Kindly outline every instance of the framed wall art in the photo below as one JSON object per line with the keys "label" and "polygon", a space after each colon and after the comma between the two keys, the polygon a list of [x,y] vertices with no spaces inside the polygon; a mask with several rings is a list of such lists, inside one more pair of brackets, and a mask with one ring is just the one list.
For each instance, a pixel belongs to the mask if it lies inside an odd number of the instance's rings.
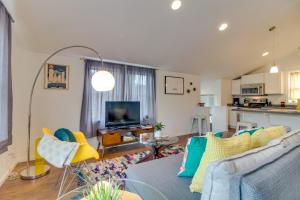
{"label": "framed wall art", "polygon": [[58,89],[65,90],[69,88],[69,67],[68,65],[50,64],[46,64],[45,69],[45,79],[44,83],[45,89]]}
{"label": "framed wall art", "polygon": [[184,78],[182,77],[166,76],[165,77],[165,94],[182,95],[184,95]]}

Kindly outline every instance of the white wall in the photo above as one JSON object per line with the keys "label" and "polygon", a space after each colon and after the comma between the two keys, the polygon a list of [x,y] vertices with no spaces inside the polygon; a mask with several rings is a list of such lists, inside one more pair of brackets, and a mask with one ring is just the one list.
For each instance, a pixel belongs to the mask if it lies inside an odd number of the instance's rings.
{"label": "white wall", "polygon": [[[32,110],[31,159],[33,159],[34,151],[33,145],[36,138],[42,135],[41,128],[48,127],[55,130],[58,128],[65,127],[74,130],[79,130],[79,125],[82,97],[84,73],[83,62],[79,57],[67,56],[56,56],[48,62],[51,63],[70,65],[69,90],[48,90],[44,89],[44,69],[39,77],[35,90]],[[16,41],[13,40],[12,51],[12,72],[13,94],[13,145],[10,146],[8,151],[0,155],[0,163],[1,167],[0,172],[0,181],[6,177],[8,173],[15,165],[18,162],[26,161],[27,129],[29,96],[35,75],[42,62],[48,55],[28,51],[16,44]]]}
{"label": "white wall", "polygon": [[227,106],[227,104],[232,103],[231,86],[231,80],[226,79],[222,79],[221,82],[221,106]]}
{"label": "white wall", "polygon": [[231,89],[231,80],[223,79],[212,79],[208,80],[206,79],[200,81],[200,94],[203,95],[214,95],[214,98],[215,106],[226,106],[227,104],[232,102]]}
{"label": "white wall", "polygon": [[[69,90],[58,90],[44,89],[44,69],[41,73],[37,82],[33,98],[32,115],[32,145],[36,138],[42,134],[41,129],[44,127],[48,127],[55,130],[59,128],[64,127],[74,130],[79,130],[79,125],[84,75],[83,61],[76,57],[56,56],[48,62],[50,63],[70,65]],[[22,161],[25,160],[24,153],[26,148],[27,132],[27,119],[29,96],[34,77],[43,60],[48,56],[44,54],[34,53],[23,49],[18,49],[14,58],[15,62],[13,66],[13,81],[14,103],[13,128],[16,139],[16,151],[18,159]]]}
{"label": "white wall", "polygon": [[[156,74],[156,83],[157,87],[156,91],[157,107],[157,121],[162,121],[166,126],[162,133],[165,135],[174,136],[187,134],[191,132],[192,116],[196,114],[197,110],[197,105],[200,100],[200,77],[193,75],[158,70]],[[171,95],[165,94],[165,88],[164,77],[166,76],[175,76],[184,78],[185,87],[185,91],[184,95]],[[187,88],[191,89],[194,87],[198,88],[196,92],[192,91],[189,93],[186,92]],[[192,81],[193,86],[188,85]]]}

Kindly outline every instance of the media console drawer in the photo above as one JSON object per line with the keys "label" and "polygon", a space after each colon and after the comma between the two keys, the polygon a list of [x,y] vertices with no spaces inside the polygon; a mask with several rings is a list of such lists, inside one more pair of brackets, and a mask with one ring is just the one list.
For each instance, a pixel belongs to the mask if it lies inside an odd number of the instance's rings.
{"label": "media console drawer", "polygon": [[110,145],[120,144],[121,142],[121,133],[116,132],[114,133],[109,133],[102,135],[102,145],[105,146],[112,146]]}
{"label": "media console drawer", "polygon": [[[122,145],[134,143],[138,143],[139,135],[145,133],[154,133],[154,127],[143,128],[139,127],[134,127],[136,128],[118,129],[98,129],[97,131],[98,145],[97,150],[101,150],[100,149],[102,143],[102,157],[104,156],[105,148],[116,147]],[[127,140],[123,141],[121,136],[125,134],[130,133],[137,138],[133,139],[135,140]]]}

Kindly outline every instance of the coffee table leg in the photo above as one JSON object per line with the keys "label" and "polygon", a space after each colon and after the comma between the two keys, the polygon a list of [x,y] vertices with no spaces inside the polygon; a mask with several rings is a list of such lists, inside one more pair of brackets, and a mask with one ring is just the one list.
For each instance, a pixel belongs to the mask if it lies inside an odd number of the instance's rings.
{"label": "coffee table leg", "polygon": [[101,158],[105,157],[104,156],[105,150],[104,146],[102,149]]}

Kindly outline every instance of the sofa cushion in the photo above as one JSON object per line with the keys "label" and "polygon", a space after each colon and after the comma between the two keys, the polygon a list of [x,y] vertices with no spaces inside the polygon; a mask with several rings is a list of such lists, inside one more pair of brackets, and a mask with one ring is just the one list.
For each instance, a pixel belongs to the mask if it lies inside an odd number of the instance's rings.
{"label": "sofa cushion", "polygon": [[198,167],[206,147],[207,138],[203,136],[196,136],[189,138],[189,139],[186,146],[183,158],[182,164],[179,171],[178,176],[183,177],[193,177]]}
{"label": "sofa cushion", "polygon": [[213,135],[215,134],[208,134],[207,138],[207,142],[206,149],[196,173],[193,178],[192,182],[190,186],[190,190],[193,192],[201,192],[202,190],[204,180],[204,176],[208,167],[212,162],[226,158],[246,151],[250,149],[251,140],[250,139],[250,135],[247,133],[245,133],[240,135],[229,138],[218,138]]}
{"label": "sofa cushion", "polygon": [[[181,164],[182,160],[183,154],[178,154],[167,157],[134,165],[130,165],[126,172],[128,179],[138,180],[148,184],[159,190],[167,199],[198,200],[201,198],[201,194],[197,193],[191,193],[189,190],[189,185],[191,181],[191,177],[179,177],[176,175]],[[130,187],[130,184],[128,190],[140,194],[145,199],[153,199],[153,195],[146,192],[141,185],[141,187],[134,186],[136,187]]]}
{"label": "sofa cushion", "polygon": [[299,161],[300,153],[300,143],[291,145],[276,154],[274,154],[259,165],[247,171],[234,175],[230,180],[230,200],[245,200],[243,199],[252,200],[294,200],[299,199],[300,193],[299,187],[300,173],[300,159]]}
{"label": "sofa cushion", "polygon": [[282,126],[275,126],[277,127],[272,127],[264,129],[261,129],[255,132],[255,134],[251,135],[251,147],[254,148],[255,148],[267,145],[271,140],[278,138],[282,136],[283,136],[284,132],[284,127]]}
{"label": "sofa cushion", "polygon": [[300,130],[296,130],[288,133],[280,138],[273,140],[272,143],[266,146],[254,149],[238,155],[227,158],[223,160],[212,163],[209,167],[206,174],[205,179],[205,184],[202,193],[202,200],[207,200],[211,199],[218,200],[229,200],[229,187],[228,183],[230,178],[235,174],[254,168],[258,165],[264,162],[265,160],[281,151],[288,145],[292,145],[300,143]]}

